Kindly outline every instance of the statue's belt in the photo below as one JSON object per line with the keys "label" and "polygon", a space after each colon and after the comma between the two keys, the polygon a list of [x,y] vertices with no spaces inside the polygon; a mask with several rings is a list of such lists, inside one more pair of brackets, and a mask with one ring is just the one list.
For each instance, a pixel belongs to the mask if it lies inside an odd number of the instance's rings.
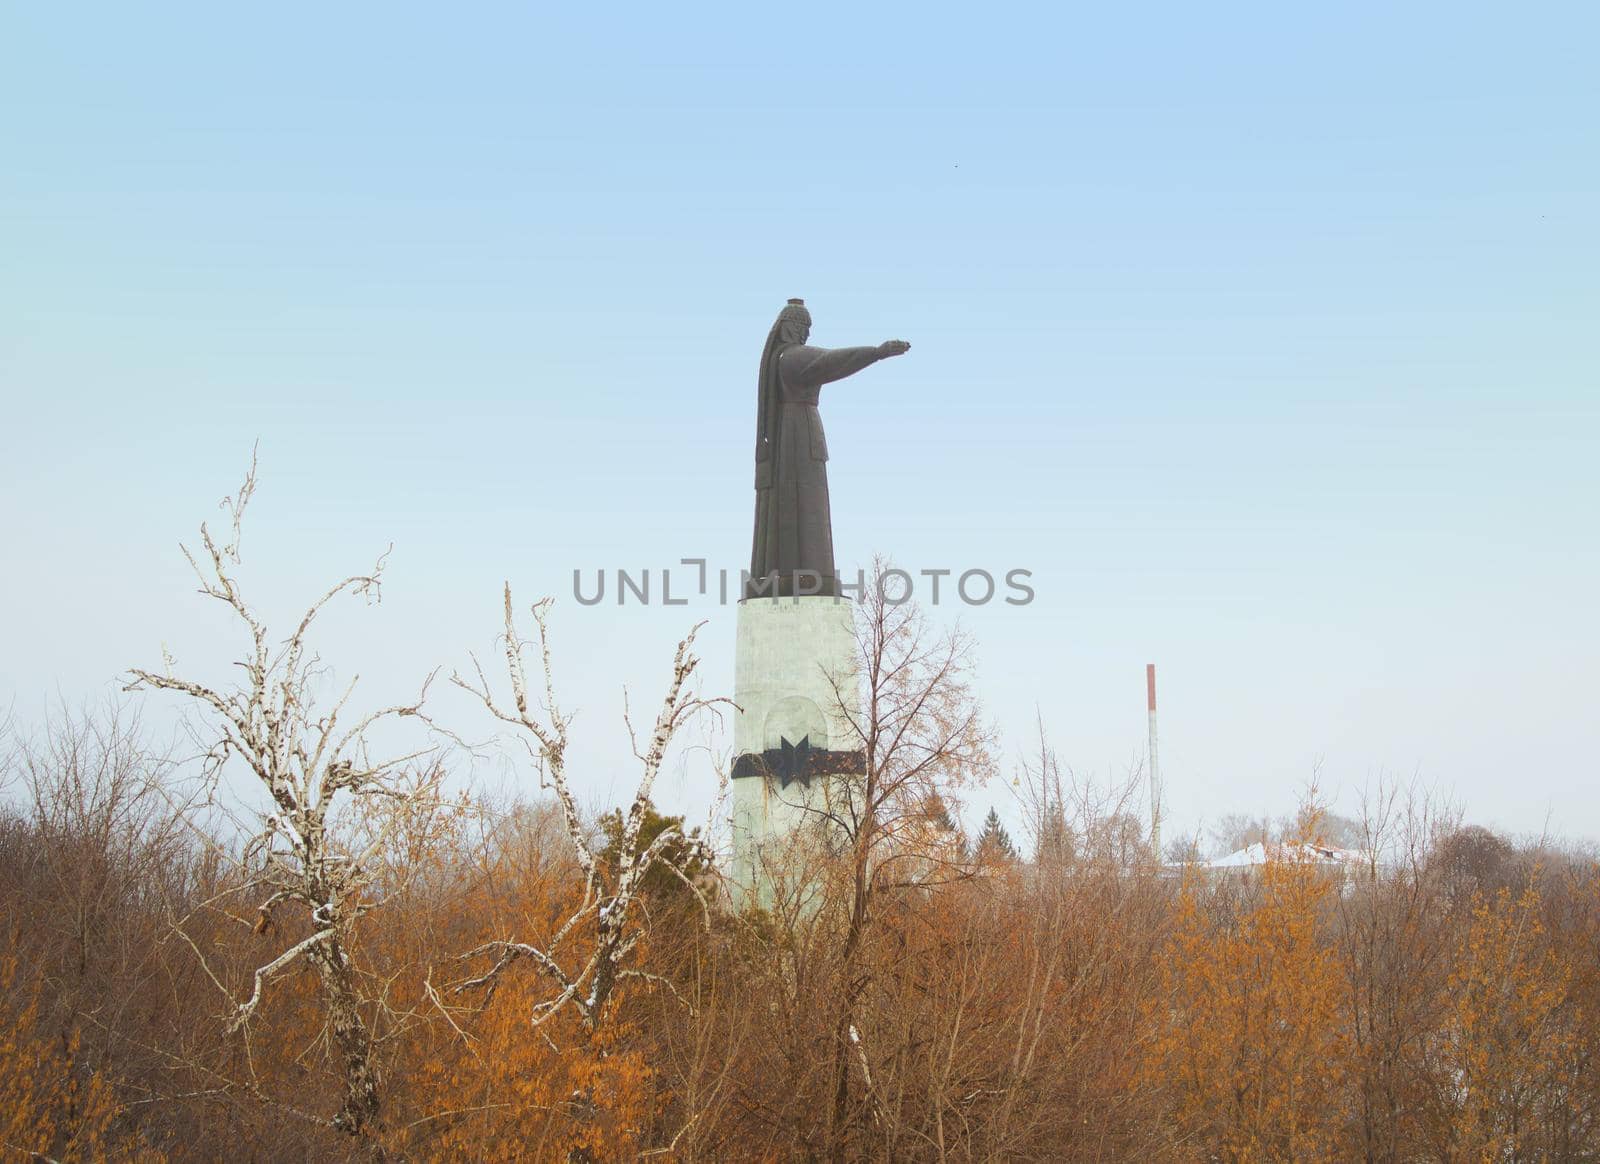
{"label": "statue's belt", "polygon": [[780,781],[780,786],[785,788],[793,781],[799,781],[809,787],[811,777],[838,774],[858,774],[865,771],[865,753],[861,750],[831,750],[811,747],[808,735],[795,744],[783,738],[779,746],[760,753],[745,753],[735,759],[731,775],[733,779],[776,776]]}

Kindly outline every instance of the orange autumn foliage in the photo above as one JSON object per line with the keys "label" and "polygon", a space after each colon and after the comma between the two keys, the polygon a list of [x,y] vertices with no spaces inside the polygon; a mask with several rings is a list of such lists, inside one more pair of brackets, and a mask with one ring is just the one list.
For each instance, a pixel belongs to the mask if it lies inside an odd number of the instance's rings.
{"label": "orange autumn foliage", "polygon": [[[714,894],[707,908],[675,877],[647,884],[639,915],[647,925],[597,1029],[569,1010],[535,1026],[551,985],[526,962],[511,966],[492,988],[463,988],[476,971],[460,954],[506,933],[549,942],[581,898],[584,882],[550,808],[469,801],[459,815],[405,825],[372,882],[371,910],[351,927],[351,973],[371,1032],[383,1107],[361,1138],[331,1128],[341,1089],[314,972],[304,966],[278,975],[246,1030],[228,1030],[229,1006],[267,953],[304,934],[286,917],[271,935],[253,931],[254,915],[207,908],[227,874],[181,857],[122,862],[86,846],[109,829],[64,833],[0,817],[0,908],[11,935],[0,995],[0,1159],[157,1159],[149,1144],[181,1160],[560,1160],[1015,1159],[1019,1160],[1582,1159],[1600,1157],[1600,868],[1581,853],[1538,858],[1507,843],[1471,851],[1419,837],[1408,861],[1371,861],[1345,878],[1290,860],[1183,884],[1128,857],[1126,820],[1088,820],[1035,859],[964,867],[951,855],[942,879],[881,891],[848,960],[841,900],[808,912],[739,915]],[[839,984],[856,981],[846,1033],[846,1133],[830,1138],[829,1114],[838,1104]],[[850,878],[818,876],[825,890]]]}
{"label": "orange autumn foliage", "polygon": [[1450,980],[1452,1032],[1442,1045],[1442,1062],[1455,1102],[1455,1118],[1443,1128],[1448,1137],[1437,1146],[1455,1158],[1487,1161],[1540,1158],[1539,1139],[1543,1132],[1542,1109],[1565,1103],[1563,1073],[1577,1042],[1565,1009],[1572,973],[1564,955],[1551,947],[1539,910],[1542,898],[1535,883],[1515,897],[1505,888],[1491,898],[1478,895],[1461,939],[1457,966]]}
{"label": "orange autumn foliage", "polygon": [[113,1158],[147,1164],[166,1159],[119,1126],[122,1107],[112,1086],[101,1075],[87,1071],[79,1060],[80,1040],[75,1032],[50,1033],[41,1021],[37,982],[29,989],[18,982],[18,958],[13,954],[0,959],[0,1150],[6,1158],[101,1161]]}
{"label": "orange autumn foliage", "polygon": [[626,1048],[627,1030],[611,1027],[590,1041],[571,1023],[540,1038],[527,1021],[531,1000],[523,990],[501,989],[454,1045],[418,1066],[406,1083],[407,1107],[422,1113],[387,1138],[387,1146],[402,1158],[425,1159],[531,1161],[571,1158],[607,1161],[636,1159],[649,1119],[653,1094],[653,1077],[639,1050]]}
{"label": "orange autumn foliage", "polygon": [[1162,995],[1148,1016],[1154,1031],[1144,1078],[1170,1092],[1174,1119],[1173,1146],[1201,1146],[1203,1154],[1238,1161],[1327,1158],[1333,1152],[1337,1131],[1338,1094],[1347,1042],[1339,1024],[1334,956],[1319,938],[1317,922],[1331,889],[1325,875],[1307,862],[1274,857],[1264,865],[1237,904],[1221,892],[1207,894],[1193,883],[1186,884],[1178,900],[1175,933],[1163,956]]}

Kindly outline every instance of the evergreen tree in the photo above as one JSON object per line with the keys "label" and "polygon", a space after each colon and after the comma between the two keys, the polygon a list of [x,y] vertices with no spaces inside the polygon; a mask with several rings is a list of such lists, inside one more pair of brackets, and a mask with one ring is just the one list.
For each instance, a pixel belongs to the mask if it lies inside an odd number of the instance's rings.
{"label": "evergreen tree", "polygon": [[976,852],[979,860],[997,860],[1010,861],[1016,858],[1016,849],[1008,833],[1001,823],[996,810],[991,806],[977,841]]}
{"label": "evergreen tree", "polygon": [[[680,835],[663,846],[661,857],[641,879],[640,888],[658,907],[673,902],[691,910],[696,906],[693,892],[668,865],[676,866],[692,881],[711,871],[712,860],[697,827],[686,829],[682,815],[662,815],[652,804],[648,804],[640,827],[639,844],[641,850],[646,848],[663,832],[671,828]],[[609,883],[614,887],[620,874],[621,852],[625,822],[621,809],[614,809],[601,816],[599,823],[605,843],[598,853],[609,874]]]}

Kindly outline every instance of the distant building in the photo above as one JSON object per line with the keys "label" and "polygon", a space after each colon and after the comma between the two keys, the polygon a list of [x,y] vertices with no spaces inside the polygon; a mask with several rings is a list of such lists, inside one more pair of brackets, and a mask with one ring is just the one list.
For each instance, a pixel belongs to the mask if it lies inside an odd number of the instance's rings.
{"label": "distant building", "polygon": [[1272,843],[1255,842],[1225,856],[1197,863],[1194,867],[1215,880],[1239,879],[1248,880],[1254,871],[1271,862],[1277,862],[1309,865],[1347,882],[1373,867],[1373,854],[1364,850],[1348,849],[1321,843],[1284,841]]}

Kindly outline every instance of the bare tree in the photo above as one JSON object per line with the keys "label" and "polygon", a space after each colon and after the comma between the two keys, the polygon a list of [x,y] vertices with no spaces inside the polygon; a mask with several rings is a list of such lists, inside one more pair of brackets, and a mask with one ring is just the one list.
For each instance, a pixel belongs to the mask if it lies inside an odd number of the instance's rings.
{"label": "bare tree", "polygon": [[462,956],[467,960],[486,956],[495,959],[486,972],[457,985],[457,991],[493,986],[506,966],[525,958],[556,987],[556,995],[535,1005],[532,1022],[538,1026],[572,1004],[591,1033],[601,1026],[617,983],[630,978],[661,979],[626,964],[642,936],[640,892],[646,875],[657,866],[671,870],[689,886],[709,916],[709,906],[699,888],[674,856],[695,851],[678,827],[665,828],[646,842],[640,832],[651,806],[651,792],[672,738],[700,711],[727,701],[700,699],[688,684],[700,660],[691,652],[699,624],[677,645],[671,678],[647,744],[642,749],[625,711],[625,721],[642,769],[634,797],[622,821],[613,885],[609,885],[579,814],[565,768],[570,718],[562,713],[556,694],[547,622],[551,599],[532,604],[543,687],[541,709],[535,712],[523,654],[530,644],[517,635],[510,584],[505,584],[503,600],[505,651],[512,698],[509,709],[496,699],[481,665],[474,659],[474,679],[453,675],[452,682],[477,697],[498,720],[522,729],[522,738],[538,768],[542,787],[552,790],[560,807],[566,838],[584,879],[581,901],[541,945],[508,938],[487,942]]}
{"label": "bare tree", "polygon": [[1219,856],[1239,850],[1256,843],[1266,844],[1271,842],[1286,830],[1281,822],[1276,824],[1267,815],[1257,816],[1236,812],[1231,812],[1223,815],[1210,830],[1214,851]]}
{"label": "bare tree", "polygon": [[[170,656],[161,672],[134,669],[127,690],[153,689],[178,693],[193,701],[203,714],[204,779],[213,786],[231,761],[242,762],[271,805],[256,815],[251,838],[236,857],[217,849],[237,874],[222,894],[255,902],[253,928],[263,935],[277,930],[276,912],[289,905],[303,911],[306,932],[252,971],[248,996],[241,1001],[213,971],[180,922],[173,931],[189,943],[231,1005],[230,1031],[246,1031],[270,982],[303,959],[316,970],[327,1033],[341,1063],[344,1093],[332,1126],[351,1135],[362,1134],[381,1106],[371,1033],[363,1015],[349,950],[355,922],[373,906],[362,894],[373,878],[373,864],[392,836],[387,827],[365,837],[360,849],[342,845],[334,816],[343,804],[363,798],[391,798],[420,810],[437,803],[442,770],[436,765],[418,763],[433,747],[389,758],[374,758],[368,747],[369,733],[380,721],[421,716],[427,681],[416,701],[353,715],[348,707],[358,676],[324,709],[317,693],[327,670],[310,646],[309,634],[318,616],[332,600],[344,593],[379,601],[383,557],[370,572],[343,578],[306,609],[290,636],[280,643],[246,602],[236,578],[243,516],[256,487],[255,457],[237,494],[221,502],[232,522],[228,539],[221,545],[203,522],[200,528],[202,558],[183,548],[205,596],[226,605],[247,633],[250,645],[239,682],[213,686],[175,674]],[[404,812],[388,816],[396,827],[408,819]]]}
{"label": "bare tree", "polygon": [[[1062,777],[1063,771],[1056,752],[1049,740],[1041,712],[1036,711],[1037,753],[1023,758],[1011,787],[1023,810],[1024,828],[1032,841],[1036,863],[1041,866],[1061,866],[1071,859],[1074,849],[1073,839],[1068,820],[1068,800]],[[1070,782],[1073,775],[1069,770],[1065,775]]]}
{"label": "bare tree", "polygon": [[16,753],[30,814],[35,854],[30,870],[46,879],[31,892],[58,904],[52,920],[65,943],[55,960],[69,971],[70,980],[61,982],[62,1001],[75,1005],[76,986],[95,982],[90,970],[96,962],[129,963],[141,957],[143,935],[133,936],[112,922],[134,911],[141,898],[158,899],[171,891],[171,882],[188,857],[189,840],[179,819],[184,806],[170,804],[161,784],[170,762],[164,754],[147,746],[137,717],[110,700],[103,708],[75,713],[65,707],[47,724],[41,739],[20,742]]}
{"label": "bare tree", "polygon": [[1427,1128],[1448,1105],[1439,1098],[1449,1090],[1436,1066],[1448,1002],[1452,934],[1445,885],[1432,854],[1456,826],[1456,812],[1424,788],[1382,779],[1362,797],[1362,834],[1357,846],[1365,855],[1363,867],[1345,882],[1336,900],[1335,938],[1348,1043],[1352,1153],[1368,1160],[1420,1158],[1430,1154]]}
{"label": "bare tree", "polygon": [[865,772],[854,781],[845,781],[845,794],[828,807],[813,807],[844,840],[843,929],[833,1027],[832,1079],[828,1150],[837,1159],[847,1154],[855,1126],[867,1112],[874,1111],[872,1057],[858,1025],[858,1008],[873,982],[862,949],[881,894],[914,888],[927,889],[971,876],[960,846],[942,843],[942,834],[927,827],[944,814],[949,791],[965,783],[986,781],[992,771],[992,734],[970,685],[974,644],[960,628],[936,633],[915,603],[888,601],[884,576],[890,564],[880,559],[857,609],[857,645],[861,671],[861,702],[853,689],[836,688],[837,705],[850,720],[865,757]]}
{"label": "bare tree", "polygon": [[1205,857],[1198,832],[1191,834],[1175,836],[1166,843],[1163,858],[1166,865],[1191,866],[1199,864]]}

